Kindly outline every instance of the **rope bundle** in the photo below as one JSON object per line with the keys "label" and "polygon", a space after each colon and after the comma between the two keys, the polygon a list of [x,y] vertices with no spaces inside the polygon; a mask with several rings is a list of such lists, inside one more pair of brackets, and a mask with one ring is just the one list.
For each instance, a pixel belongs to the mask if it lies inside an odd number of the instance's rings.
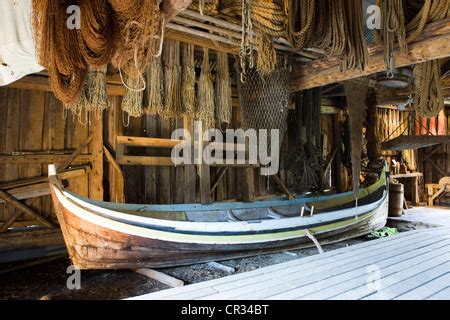
{"label": "rope bundle", "polygon": [[380,39],[384,47],[385,53],[385,62],[388,72],[393,73],[395,68],[394,51],[395,45],[397,41],[402,53],[406,53],[408,50],[406,38],[405,22],[405,18],[403,6],[403,0],[382,0],[382,22],[381,35]]}
{"label": "rope bundle", "polygon": [[194,10],[200,12],[201,15],[210,15],[214,16],[218,14],[218,10],[219,2],[218,0],[194,0],[190,6],[189,9]]}
{"label": "rope bundle", "polygon": [[181,87],[182,89],[182,110],[185,115],[192,117],[194,117],[195,113],[195,103],[196,105],[195,97],[196,76],[195,65],[195,57],[194,53],[195,49],[194,45],[190,44],[183,44],[182,57],[182,83]]}
{"label": "rope bundle", "polygon": [[288,37],[291,43],[297,50],[301,50],[308,46],[315,47],[326,50],[329,56],[336,56],[341,58],[341,69],[344,71],[352,69],[364,69],[368,62],[368,53],[366,40],[364,34],[363,10],[362,1],[358,0],[304,0],[298,1],[292,0],[288,0],[289,10]]}
{"label": "rope bundle", "polygon": [[257,46],[257,52],[258,54],[256,67],[258,72],[263,75],[269,75],[275,70],[277,62],[277,54],[271,36],[267,34],[262,34],[258,37]]}
{"label": "rope bundle", "polygon": [[176,117],[181,110],[182,101],[181,98],[181,73],[180,50],[180,42],[171,40],[164,43],[163,57],[164,75],[164,83],[165,87],[164,94],[165,101],[164,108],[160,114],[163,118],[169,118]]}
{"label": "rope bundle", "polygon": [[288,10],[289,18],[288,29],[287,29],[290,42],[296,50],[302,50],[311,43],[313,36],[313,28],[315,27],[315,23],[316,1],[306,0],[302,0],[298,1],[294,0],[288,0]]}
{"label": "rope bundle", "polygon": [[444,97],[442,89],[441,74],[440,68],[441,64],[439,60],[435,60],[416,65],[414,70],[415,78],[415,105],[417,113],[422,117],[426,117],[429,118],[438,116],[440,112],[444,107]]}
{"label": "rope bundle", "polygon": [[218,52],[217,57],[217,71],[215,85],[215,89],[216,107],[215,111],[216,115],[216,122],[219,126],[223,124],[227,124],[231,123],[232,97],[229,64],[228,58],[228,54],[224,52]]}
{"label": "rope bundle", "polygon": [[[382,0],[382,27],[380,40],[384,47],[385,51],[385,59],[388,72],[393,72],[395,67],[394,54],[394,48],[397,41],[401,53],[407,53],[407,44],[415,41],[425,28],[426,24],[450,17],[450,0],[410,0],[406,2],[406,6],[403,5],[403,0]],[[406,36],[407,32],[410,35]]]}
{"label": "rope bundle", "polygon": [[422,33],[427,23],[429,23],[444,19],[450,16],[450,0],[410,0],[407,2],[406,13],[408,20],[406,27],[406,32],[411,32],[407,38],[408,43],[416,40],[418,36]]}
{"label": "rope bundle", "polygon": [[201,72],[198,87],[198,95],[197,99],[198,103],[197,118],[201,121],[203,121],[204,128],[210,128],[214,126],[214,113],[215,109],[214,102],[214,86],[212,78],[211,71],[209,56],[209,51],[207,48],[203,48],[204,53],[203,60],[201,68]]}
{"label": "rope bundle", "polygon": [[162,62],[161,56],[154,58],[152,63],[147,73],[147,79],[148,87],[147,85],[146,95],[147,107],[150,112],[157,113],[164,109],[163,93],[164,91],[164,82]]}
{"label": "rope bundle", "polygon": [[254,26],[263,32],[275,36],[284,36],[286,33],[286,29],[287,19],[284,7],[280,4],[273,0],[247,0],[243,1],[229,0],[224,0],[220,2],[221,8],[220,13],[233,18],[238,18],[242,17],[242,6],[245,4],[251,7],[251,18]]}

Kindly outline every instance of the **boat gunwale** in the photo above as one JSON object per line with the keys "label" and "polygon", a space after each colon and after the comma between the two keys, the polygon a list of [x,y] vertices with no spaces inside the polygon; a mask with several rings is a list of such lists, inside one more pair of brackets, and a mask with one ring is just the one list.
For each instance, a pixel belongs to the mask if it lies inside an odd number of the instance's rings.
{"label": "boat gunwale", "polygon": [[[162,232],[174,232],[179,233],[183,231],[198,234],[199,230],[209,230],[202,233],[206,234],[229,234],[236,231],[239,235],[246,233],[255,233],[263,231],[267,233],[280,232],[280,230],[297,230],[301,228],[311,228],[318,225],[324,225],[350,219],[355,219],[372,211],[377,209],[387,197],[387,188],[385,188],[384,193],[380,200],[374,202],[367,205],[356,208],[350,208],[311,217],[288,217],[274,220],[250,221],[228,222],[211,222],[179,221],[165,220],[136,216],[110,210],[87,203],[83,205],[83,200],[77,198],[73,198],[69,195],[64,194],[64,189],[57,185],[54,185],[58,193],[65,199],[77,207],[99,217],[127,225],[132,225],[136,227],[158,230],[168,228]],[[123,219],[112,218],[110,214],[115,215],[119,214]],[[136,225],[137,220],[143,221],[144,225],[140,223]],[[346,214],[338,219],[339,214],[343,215]],[[328,219],[321,220],[322,216]],[[291,226],[296,221],[297,225]],[[357,214],[353,214],[356,209]],[[98,212],[102,210],[104,214]],[[135,220],[133,223],[130,218]]]}

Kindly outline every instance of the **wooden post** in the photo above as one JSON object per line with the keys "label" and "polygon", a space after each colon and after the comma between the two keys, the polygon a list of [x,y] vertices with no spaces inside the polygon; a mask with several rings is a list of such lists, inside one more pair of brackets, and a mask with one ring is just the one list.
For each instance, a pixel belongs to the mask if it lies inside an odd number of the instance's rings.
{"label": "wooden post", "polygon": [[342,131],[341,116],[339,113],[333,116],[333,125],[334,141],[336,150],[337,150],[334,163],[334,170],[336,189],[337,193],[343,193],[343,184],[341,170],[341,163],[342,141]]}
{"label": "wooden post", "polygon": [[241,193],[242,201],[247,202],[253,202],[255,199],[254,172],[255,172],[254,168],[245,168],[241,169],[237,169],[239,173],[240,170],[239,178],[241,187]]}
{"label": "wooden post", "polygon": [[91,146],[93,160],[92,161],[92,169],[89,182],[89,197],[94,200],[104,201],[103,174],[103,153],[104,149],[103,142],[103,114],[97,119],[92,119],[91,130],[92,141]]}
{"label": "wooden post", "polygon": [[[196,184],[197,178],[196,173],[196,169],[194,165],[188,165],[184,167],[185,197],[185,203],[192,203],[196,201],[196,191],[197,193]],[[192,139],[194,138],[193,123],[193,119],[186,116],[183,119],[183,128],[190,133]],[[191,159],[193,159],[194,153],[193,142],[192,140]]]}

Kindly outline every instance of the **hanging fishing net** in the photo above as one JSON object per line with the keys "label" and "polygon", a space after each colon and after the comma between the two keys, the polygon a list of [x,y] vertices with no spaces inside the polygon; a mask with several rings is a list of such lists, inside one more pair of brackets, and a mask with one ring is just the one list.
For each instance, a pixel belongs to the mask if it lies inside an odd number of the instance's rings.
{"label": "hanging fishing net", "polygon": [[283,67],[279,67],[272,74],[265,76],[261,75],[255,68],[249,69],[247,75],[245,84],[238,80],[243,129],[257,129],[255,130],[265,129],[269,130],[268,137],[270,137],[270,129],[280,129],[280,146],[284,139],[287,129],[289,90],[288,71]]}

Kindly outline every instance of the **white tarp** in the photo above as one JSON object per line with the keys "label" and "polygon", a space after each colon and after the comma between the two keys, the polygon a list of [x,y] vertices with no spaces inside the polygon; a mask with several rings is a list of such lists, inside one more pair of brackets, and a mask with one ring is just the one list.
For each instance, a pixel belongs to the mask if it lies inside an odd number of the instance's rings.
{"label": "white tarp", "polygon": [[5,86],[29,74],[35,73],[44,70],[37,61],[32,29],[32,9],[31,0],[0,0],[0,86]]}

